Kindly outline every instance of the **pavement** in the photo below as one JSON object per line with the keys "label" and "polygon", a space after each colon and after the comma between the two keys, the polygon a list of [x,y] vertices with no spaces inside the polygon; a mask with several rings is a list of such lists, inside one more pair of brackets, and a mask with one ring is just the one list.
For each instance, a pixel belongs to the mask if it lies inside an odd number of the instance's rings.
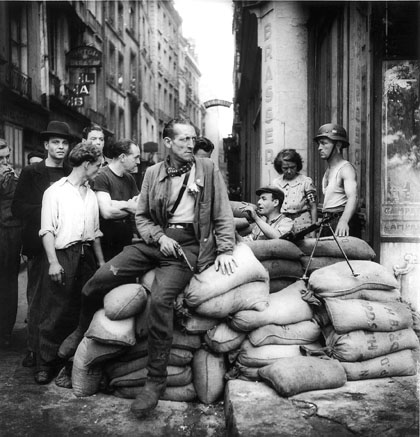
{"label": "pavement", "polygon": [[160,401],[156,410],[146,420],[138,421],[130,412],[131,400],[121,399],[104,393],[84,398],[76,398],[70,390],[58,387],[53,382],[45,386],[37,385],[33,379],[32,370],[21,366],[26,346],[25,323],[26,304],[25,299],[26,276],[23,271],[20,278],[19,312],[12,340],[14,345],[8,350],[0,350],[0,437],[43,436],[134,436],[248,437],[307,436],[327,437],[368,436],[419,436],[419,406],[418,395],[419,381],[417,376],[388,378],[349,382],[339,389],[306,392],[284,399],[264,383],[232,380],[227,383],[224,400],[212,405],[178,402]]}

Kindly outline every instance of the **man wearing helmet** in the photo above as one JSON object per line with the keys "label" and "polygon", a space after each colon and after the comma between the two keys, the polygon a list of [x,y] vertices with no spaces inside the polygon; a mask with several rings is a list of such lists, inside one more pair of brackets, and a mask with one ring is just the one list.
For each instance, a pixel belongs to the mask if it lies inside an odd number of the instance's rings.
{"label": "man wearing helmet", "polygon": [[336,124],[328,123],[320,127],[317,134],[314,139],[318,146],[318,150],[321,158],[327,161],[328,167],[323,177],[322,184],[322,190],[324,195],[323,212],[324,217],[328,217],[332,218],[331,225],[337,236],[347,236],[349,235],[358,236],[359,231],[355,214],[358,204],[358,196],[356,172],[352,164],[343,158],[343,149],[349,147],[349,144],[346,130],[341,126]]}

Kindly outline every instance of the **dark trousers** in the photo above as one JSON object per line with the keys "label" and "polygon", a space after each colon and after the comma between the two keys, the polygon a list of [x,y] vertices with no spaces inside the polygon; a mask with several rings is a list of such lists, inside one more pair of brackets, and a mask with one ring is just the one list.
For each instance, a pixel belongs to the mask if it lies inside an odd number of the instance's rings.
{"label": "dark trousers", "polygon": [[[103,265],[87,283],[83,289],[84,298],[80,325],[86,330],[94,311],[102,306],[103,298],[107,292],[120,285],[132,282],[136,283],[136,278],[141,276],[151,269],[155,269],[156,274],[151,290],[151,302],[148,317],[148,340],[149,354],[148,369],[149,377],[166,377],[168,357],[173,337],[173,311],[174,301],[178,294],[182,292],[192,277],[193,273],[182,258],[166,257],[162,254],[157,246],[139,243],[125,247],[121,253]],[[198,255],[199,245],[193,233],[182,229],[166,229],[167,236],[179,242],[183,249],[190,263],[195,266]]]}
{"label": "dark trousers", "polygon": [[93,249],[89,244],[88,246],[77,243],[65,249],[56,251],[58,260],[64,270],[64,284],[51,281],[48,275],[49,264],[44,254],[45,279],[42,288],[42,294],[40,303],[39,326],[39,342],[37,352],[37,370],[42,370],[59,364],[57,353],[59,347],[65,338],[77,327],[80,314],[81,298],[81,291],[83,286],[96,270],[96,263]]}
{"label": "dark trousers", "polygon": [[40,254],[29,258],[27,262],[27,301],[28,305],[27,318],[27,345],[29,351],[36,352],[38,345],[38,337],[39,319],[41,308],[41,302],[42,288],[46,278],[48,278],[48,271],[44,268],[45,260],[45,255],[41,252]]}
{"label": "dark trousers", "polygon": [[21,227],[0,227],[0,339],[9,340],[13,330],[16,319],[18,304],[18,278],[20,266],[21,236]]}

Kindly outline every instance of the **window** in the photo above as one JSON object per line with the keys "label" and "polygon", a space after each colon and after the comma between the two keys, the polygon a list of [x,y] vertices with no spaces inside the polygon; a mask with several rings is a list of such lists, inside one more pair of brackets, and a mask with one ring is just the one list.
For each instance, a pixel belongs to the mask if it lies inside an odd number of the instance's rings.
{"label": "window", "polygon": [[124,24],[124,14],[123,9],[124,11],[123,5],[120,1],[118,4],[118,33],[121,37],[123,36]]}
{"label": "window", "polygon": [[108,2],[108,23],[113,26],[115,26],[115,2],[112,0]]}
{"label": "window", "polygon": [[47,20],[48,24],[48,47],[49,69],[53,72],[57,72],[57,54],[58,46],[57,46],[59,38],[58,37],[58,25],[57,27],[58,17],[53,13],[52,9],[48,9],[48,16]]}
{"label": "window", "polygon": [[25,73],[27,72],[27,11],[25,5],[16,5],[10,8],[10,57],[11,63],[21,71]]}
{"label": "window", "polygon": [[115,85],[116,81],[116,67],[115,52],[115,48],[113,44],[109,42],[109,67],[108,65],[109,71],[108,76],[107,78],[110,83],[114,85]]}

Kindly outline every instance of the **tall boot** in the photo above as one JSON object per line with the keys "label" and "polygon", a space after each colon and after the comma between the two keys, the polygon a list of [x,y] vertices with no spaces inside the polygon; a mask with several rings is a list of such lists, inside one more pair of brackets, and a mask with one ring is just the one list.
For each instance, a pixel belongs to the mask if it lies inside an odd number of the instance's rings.
{"label": "tall boot", "polygon": [[148,375],[146,383],[141,392],[132,403],[131,410],[137,418],[142,418],[148,415],[151,411],[155,409],[161,396],[162,396],[166,388],[167,374],[167,367],[172,340],[162,341],[152,340],[149,335],[148,356]]}
{"label": "tall boot", "polygon": [[155,409],[157,405],[159,400],[163,394],[166,388],[167,377],[148,377],[145,385],[141,392],[137,396],[133,402],[131,406],[131,410],[135,417],[139,419],[146,417],[149,413]]}
{"label": "tall boot", "polygon": [[83,338],[85,333],[89,327],[91,321],[96,311],[101,307],[101,303],[82,295],[81,312],[80,311],[79,323],[77,327],[62,343],[59,348],[57,355],[61,358],[66,360],[70,359],[74,355],[79,344]]}

